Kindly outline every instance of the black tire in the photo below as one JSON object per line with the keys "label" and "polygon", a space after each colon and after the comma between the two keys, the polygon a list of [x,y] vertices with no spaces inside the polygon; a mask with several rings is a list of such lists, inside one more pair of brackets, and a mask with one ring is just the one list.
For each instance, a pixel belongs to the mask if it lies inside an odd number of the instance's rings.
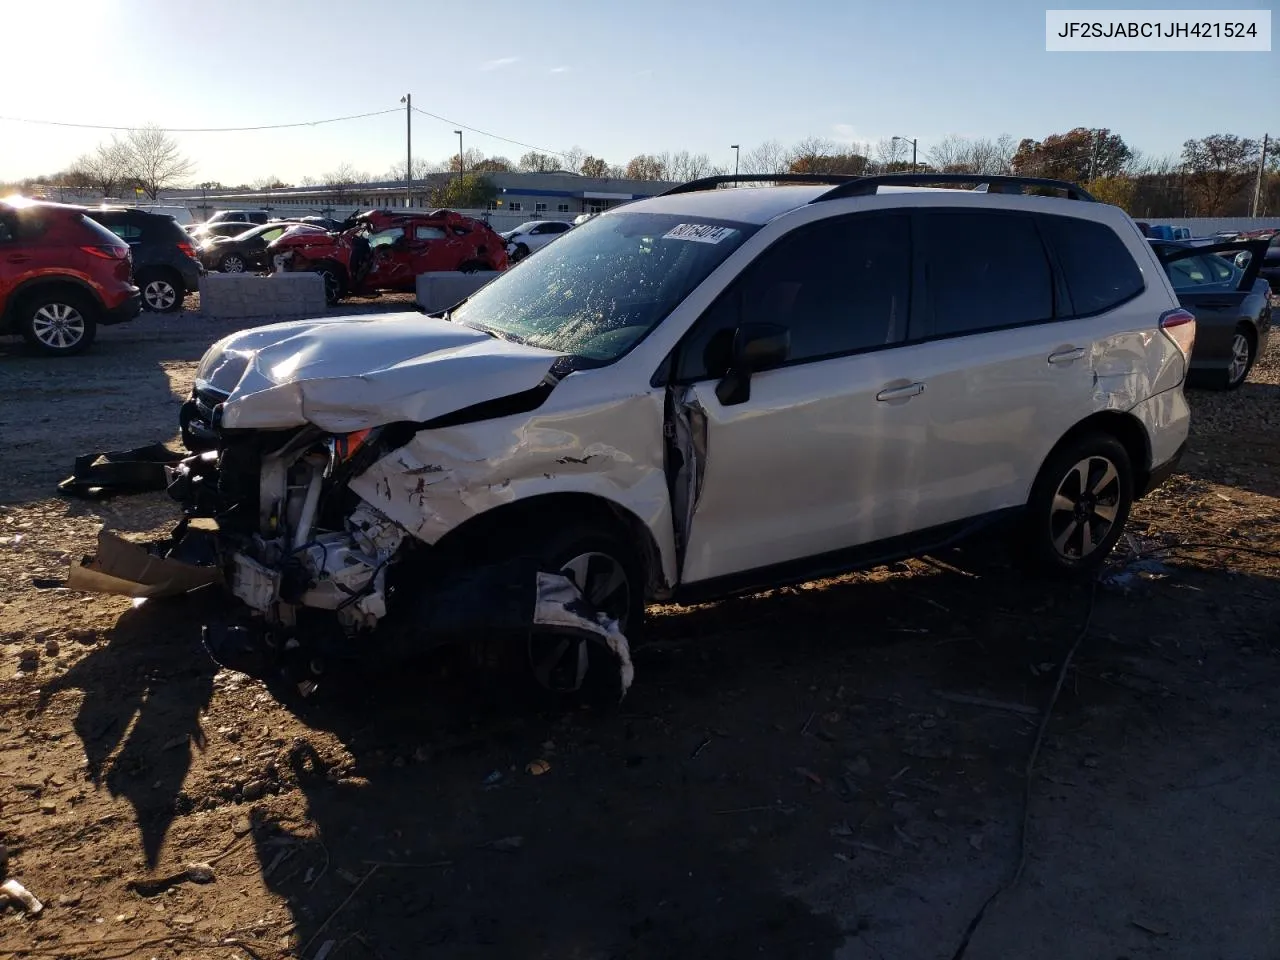
{"label": "black tire", "polygon": [[[644,567],[634,546],[625,538],[607,527],[575,523],[547,533],[534,541],[530,553],[538,558],[541,569],[562,571],[594,606],[617,621],[629,647],[633,647],[642,632],[645,609],[645,582]],[[534,634],[527,640],[526,661],[534,681],[554,696],[571,696],[602,705],[617,703],[622,692],[616,661],[599,643],[583,643],[587,667],[581,688],[574,691],[571,680],[577,647],[566,651],[561,661],[549,667],[546,662],[560,647],[556,635]],[[620,572],[626,581],[620,588],[608,586],[614,571]]]}
{"label": "black tire", "polygon": [[25,340],[41,353],[52,356],[70,356],[84,352],[96,337],[98,307],[88,295],[73,290],[55,289],[48,292],[37,292],[26,298],[20,309],[20,330]]}
{"label": "black tire", "polygon": [[459,272],[466,273],[471,273],[480,272],[488,269],[484,263],[479,261],[468,261],[459,266]]}
{"label": "black tire", "polygon": [[183,301],[186,294],[186,288],[180,277],[172,271],[157,269],[150,269],[142,271],[134,280],[142,292],[142,309],[152,312],[169,313],[180,311],[183,307]]}
{"label": "black tire", "polygon": [[1098,572],[1122,534],[1132,506],[1134,493],[1134,470],[1126,449],[1113,435],[1098,431],[1079,435],[1061,444],[1044,463],[1029,497],[1022,529],[1023,541],[1030,560],[1040,571],[1060,576],[1082,576]]}
{"label": "black tire", "polygon": [[1230,391],[1237,389],[1245,383],[1256,359],[1257,349],[1257,341],[1252,329],[1242,323],[1234,331],[1232,345],[1232,355],[1223,379],[1223,389]]}
{"label": "black tire", "polygon": [[346,294],[346,284],[341,272],[331,264],[320,264],[311,271],[320,275],[324,284],[326,303],[333,306]]}
{"label": "black tire", "polygon": [[247,263],[245,259],[242,255],[235,253],[231,253],[224,256],[219,263],[219,271],[224,273],[235,274],[243,273],[247,271]]}
{"label": "black tire", "polygon": [[528,256],[531,251],[524,243],[520,243],[510,258],[512,262],[519,262]]}

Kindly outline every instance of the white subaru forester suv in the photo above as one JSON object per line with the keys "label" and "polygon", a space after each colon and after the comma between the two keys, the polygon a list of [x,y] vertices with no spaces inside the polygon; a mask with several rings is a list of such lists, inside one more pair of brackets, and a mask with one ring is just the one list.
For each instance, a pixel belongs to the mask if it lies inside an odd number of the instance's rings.
{"label": "white subaru forester suv", "polygon": [[1196,330],[1149,245],[1126,213],[1057,180],[896,175],[866,178],[772,177],[787,184],[736,190],[743,177],[700,180],[594,218],[444,313],[291,321],[225,337],[203,357],[181,423],[192,456],[173,472],[170,489],[190,517],[216,518],[215,554],[244,617],[207,635],[215,657],[276,668],[289,657],[305,691],[326,662],[411,654],[448,640],[511,637],[542,684],[577,690],[596,658],[608,654],[625,689],[631,675],[627,639],[639,627],[646,601],[696,601],[791,583],[938,548],[1005,517],[1015,520],[1032,559],[1063,574],[1096,570],[1120,536],[1132,503],[1174,471],[1189,431],[1183,384]]}

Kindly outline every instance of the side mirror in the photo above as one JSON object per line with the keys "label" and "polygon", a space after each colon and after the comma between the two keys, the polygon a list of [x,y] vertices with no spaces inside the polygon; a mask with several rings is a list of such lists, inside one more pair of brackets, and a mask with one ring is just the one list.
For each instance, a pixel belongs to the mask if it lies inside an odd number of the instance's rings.
{"label": "side mirror", "polygon": [[790,354],[790,333],[788,328],[782,325],[770,323],[748,323],[740,325],[735,332],[729,370],[716,387],[716,394],[721,404],[727,406],[743,403],[750,399],[750,381],[752,374],[777,366],[786,361]]}

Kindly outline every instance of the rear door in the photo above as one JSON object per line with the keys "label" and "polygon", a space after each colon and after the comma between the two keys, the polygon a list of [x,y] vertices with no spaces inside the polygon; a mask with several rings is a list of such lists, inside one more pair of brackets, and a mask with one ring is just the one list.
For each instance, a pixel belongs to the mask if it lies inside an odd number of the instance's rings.
{"label": "rear door", "polygon": [[405,279],[410,282],[419,274],[430,272],[456,270],[460,261],[458,254],[461,245],[457,237],[452,234],[447,224],[415,224],[408,240],[409,252],[405,268],[407,272]]}
{"label": "rear door", "polygon": [[[1106,226],[1068,217],[1047,217],[1019,211],[954,209],[926,211],[918,215],[919,271],[922,276],[919,345],[905,348],[912,358],[911,380],[923,386],[918,406],[928,438],[914,496],[917,523],[923,527],[979,517],[1024,504],[1034,479],[1050,450],[1070,428],[1092,412],[1099,343],[1114,329],[1110,310],[1141,293],[1144,287],[1140,271],[1118,237]],[[1093,278],[1073,294],[1054,262],[1071,260],[1074,273]]]}

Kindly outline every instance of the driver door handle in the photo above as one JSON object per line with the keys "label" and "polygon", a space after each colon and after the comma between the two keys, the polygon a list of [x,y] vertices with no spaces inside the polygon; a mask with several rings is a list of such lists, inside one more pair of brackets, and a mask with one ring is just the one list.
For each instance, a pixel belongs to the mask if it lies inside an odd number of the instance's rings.
{"label": "driver door handle", "polygon": [[1050,364],[1065,364],[1073,362],[1084,357],[1086,352],[1085,348],[1073,348],[1056,352],[1050,355],[1047,359]]}
{"label": "driver door handle", "polygon": [[923,393],[926,385],[920,381],[902,386],[885,389],[876,394],[876,401],[887,401],[912,398]]}

